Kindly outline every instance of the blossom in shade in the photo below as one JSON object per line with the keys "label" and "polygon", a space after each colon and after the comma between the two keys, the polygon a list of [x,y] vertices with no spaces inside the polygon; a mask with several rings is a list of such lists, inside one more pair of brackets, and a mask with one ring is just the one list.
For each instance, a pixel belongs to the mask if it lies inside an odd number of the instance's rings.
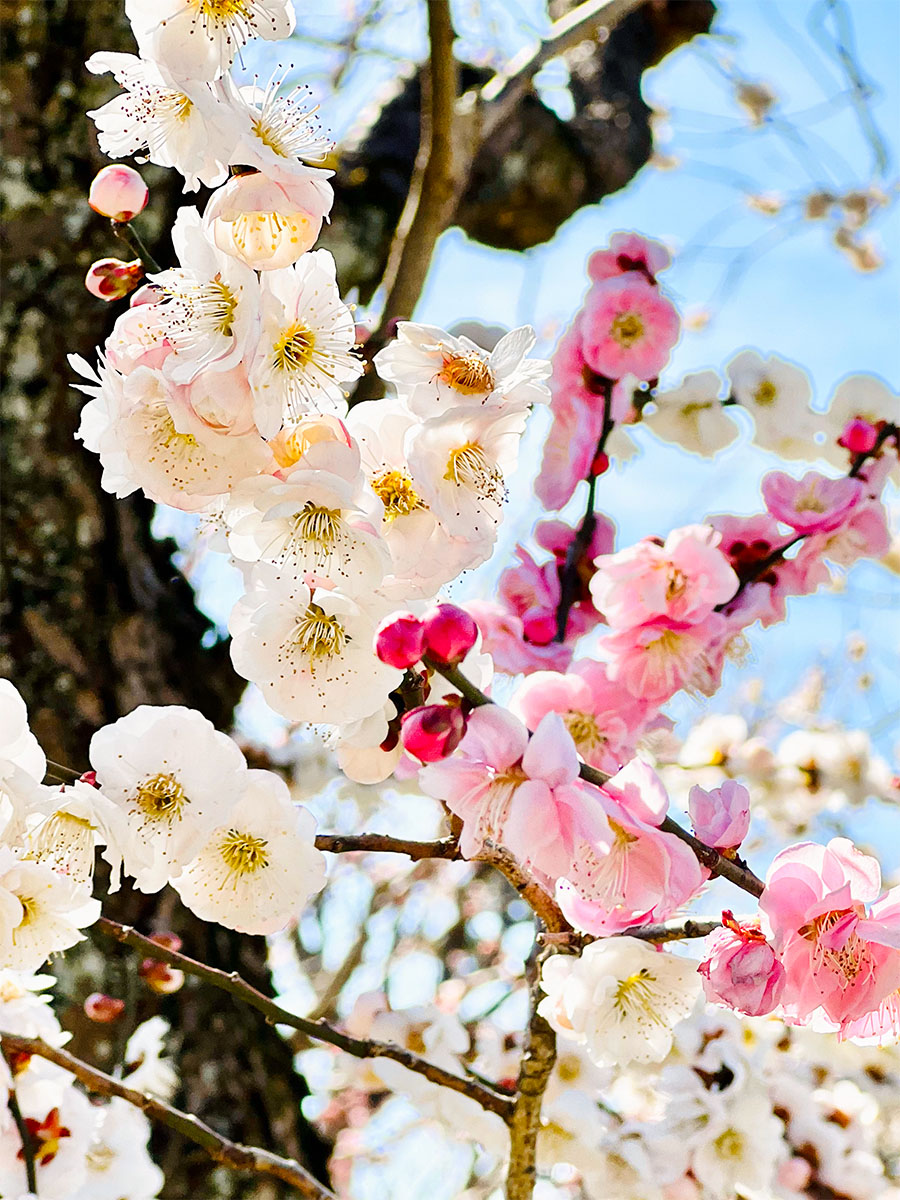
{"label": "blossom in shade", "polygon": [[123,847],[124,866],[142,892],[158,892],[173,872],[192,858],[210,830],[221,824],[243,791],[247,763],[236,744],[198,712],[181,706],[140,706],[117,721],[100,729],[91,739],[89,757],[104,794],[124,811],[133,835],[135,849]]}
{"label": "blossom in shade", "polygon": [[661,1062],[671,1049],[674,1026],[692,1012],[701,989],[694,961],[657,951],[643,941],[625,936],[590,942],[579,957],[557,954],[546,960],[541,967],[541,987],[547,995],[537,1010],[563,1038],[581,1042],[596,1065],[619,1066],[635,1062]]}
{"label": "blossom in shade", "polygon": [[617,380],[630,373],[642,381],[657,378],[666,364],[679,335],[680,318],[673,304],[653,286],[635,273],[630,272],[594,285],[589,293],[579,320],[584,358],[591,370],[608,379]]}
{"label": "blossom in shade", "polygon": [[314,846],[315,819],[308,810],[292,802],[286,783],[270,771],[249,770],[244,793],[224,822],[210,832],[201,850],[171,881],[185,905],[199,917],[248,934],[272,934],[298,917],[308,897],[321,889],[325,881],[325,856]]}
{"label": "blossom in shade", "polygon": [[587,274],[594,283],[632,272],[637,272],[649,282],[654,282],[657,275],[671,265],[671,255],[663,244],[633,232],[616,232],[610,236],[608,249],[595,251],[587,260]]}
{"label": "blossom in shade", "polygon": [[278,184],[257,171],[236,176],[212,195],[204,213],[204,221],[217,247],[257,270],[268,271],[291,265],[314,245],[333,200],[332,186],[325,180],[315,177]]}
{"label": "blossom in shade", "polygon": [[236,671],[259,686],[268,702],[278,712],[292,720],[317,722],[354,721],[368,716],[380,708],[389,692],[400,683],[402,671],[378,661],[373,649],[376,626],[386,607],[381,601],[374,611],[339,591],[297,584],[288,590],[274,586],[270,575],[261,574],[233,610],[229,624],[232,635],[231,655]]}
{"label": "blossom in shade", "polygon": [[523,326],[501,337],[492,351],[485,351],[467,337],[456,337],[436,327],[400,321],[396,338],[377,354],[374,361],[380,377],[393,384],[404,397],[411,412],[423,418],[435,417],[452,408],[491,409],[504,412],[521,411],[536,403],[546,403],[550,394],[544,381],[550,371],[549,361],[526,358],[537,337],[531,326]]}
{"label": "blossom in shade", "polygon": [[642,422],[651,432],[664,441],[676,443],[690,452],[706,457],[713,456],[735,441],[739,433],[738,427],[719,397],[723,382],[715,371],[707,370],[686,375],[677,387],[667,390],[656,390],[652,395],[653,409],[644,409],[641,418]]}
{"label": "blossom in shade", "polygon": [[71,1200],[151,1200],[162,1188],[165,1181],[163,1173],[150,1156],[147,1146],[151,1132],[149,1122],[140,1109],[118,1097],[112,1097],[107,1104],[93,1108],[94,1123],[85,1157],[86,1174],[82,1186],[71,1195]]}
{"label": "blossom in shade", "polygon": [[675,622],[696,623],[709,616],[717,605],[731,599],[738,586],[737,576],[719,546],[720,536],[711,526],[697,525],[680,528],[671,532],[663,545],[650,537],[614,554],[600,556],[594,561],[597,571],[589,583],[594,602],[612,629],[628,629],[663,617]]}
{"label": "blossom in shade", "polygon": [[740,925],[727,910],[723,915],[723,926],[710,934],[705,943],[706,958],[697,966],[707,998],[750,1016],[765,1016],[777,1007],[785,986],[785,971],[774,951],[757,924]]}
{"label": "blossom in shade", "polygon": [[29,858],[46,863],[59,873],[67,875],[80,885],[90,883],[93,877],[96,847],[102,847],[102,854],[110,867],[109,892],[118,890],[123,856],[128,852],[132,862],[140,852],[138,847],[131,845],[132,837],[125,812],[97,788],[81,780],[62,787],[44,787],[42,802],[28,820],[28,830],[23,842]]}
{"label": "blossom in shade", "polygon": [[91,897],[88,887],[56,872],[48,865],[27,859],[19,859],[8,847],[0,846],[0,968],[36,972],[50,955],[67,949],[84,938],[81,929],[97,920],[100,914],[100,902]]}
{"label": "blossom in shade", "polygon": [[108,257],[97,260],[91,264],[85,277],[85,288],[89,293],[106,302],[111,302],[124,298],[140,283],[144,276],[144,267],[140,258],[127,262],[116,258]]}
{"label": "blossom in shade", "polygon": [[834,838],[825,846],[802,842],[779,853],[770,867],[760,905],[765,927],[784,967],[787,978],[782,1002],[788,1015],[803,1023],[820,1007],[828,1019],[842,1028],[876,1010],[883,1000],[900,987],[900,888],[881,895],[881,875],[877,860],[858,851],[848,839]]}
{"label": "blossom in shade", "polygon": [[86,1177],[86,1153],[96,1118],[96,1111],[84,1093],[69,1085],[72,1079],[53,1064],[32,1059],[27,1068],[16,1074],[15,1095],[24,1125],[29,1134],[36,1186],[34,1193],[28,1187],[24,1152],[19,1134],[11,1118],[0,1136],[0,1196],[15,1200],[71,1200]]}
{"label": "blossom in shade", "polygon": [[311,413],[343,413],[346,407],[344,387],[364,373],[361,361],[352,352],[357,337],[350,309],[342,301],[336,284],[334,258],[325,250],[307,253],[290,268],[265,274],[262,287],[261,331],[250,375],[255,401],[255,420],[264,437],[273,437],[286,419],[294,422]]}
{"label": "blossom in shade", "polygon": [[689,792],[688,807],[695,834],[702,841],[720,850],[730,850],[739,847],[748,833],[750,821],[750,797],[747,788],[733,780],[728,779],[718,788],[708,791],[695,784]]}
{"label": "blossom in shade", "polygon": [[289,37],[296,25],[292,0],[245,0],[238,2],[196,4],[191,0],[126,0],[125,8],[142,56],[156,62],[176,79],[213,80],[228,69],[241,49],[252,39],[279,40]]}
{"label": "blossom in shade", "polygon": [[816,472],[808,472],[799,480],[783,472],[773,471],[764,477],[761,487],[766,507],[772,516],[801,534],[825,533],[837,529],[847,518],[863,497],[864,485],[859,479],[843,478],[833,479]]}

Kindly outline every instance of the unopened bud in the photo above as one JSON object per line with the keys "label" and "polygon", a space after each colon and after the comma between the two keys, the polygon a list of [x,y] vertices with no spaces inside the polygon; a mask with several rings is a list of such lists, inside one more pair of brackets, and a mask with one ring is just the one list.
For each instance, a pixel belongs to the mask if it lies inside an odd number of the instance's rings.
{"label": "unopened bud", "polygon": [[853,454],[867,454],[873,450],[878,440],[878,429],[873,425],[859,416],[848,421],[837,443]]}
{"label": "unopened bud", "polygon": [[148,189],[139,173],[126,165],[112,165],[102,168],[92,182],[89,193],[89,205],[98,213],[120,223],[128,222],[145,208],[148,198]]}
{"label": "unopened bud", "polygon": [[410,612],[394,613],[383,622],[376,633],[375,644],[376,655],[385,664],[404,670],[421,660],[425,647],[425,629],[422,622]]}
{"label": "unopened bud", "polygon": [[475,621],[465,610],[453,604],[438,604],[425,614],[423,621],[426,652],[429,656],[442,665],[455,666],[463,660],[476,643],[478,631]]}
{"label": "unopened bud", "polygon": [[527,611],[522,617],[523,631],[526,640],[533,645],[548,645],[554,640],[557,630],[557,620],[555,614],[550,612],[543,608],[535,606]]}
{"label": "unopened bud", "polygon": [[89,269],[85,278],[85,287],[93,295],[108,302],[123,298],[139,284],[144,275],[144,268],[140,258],[127,263],[115,258],[104,258],[94,262]]}
{"label": "unopened bud", "polygon": [[185,976],[183,972],[158,960],[149,958],[143,960],[139,968],[139,974],[149,988],[158,994],[165,995],[178,991],[183,985]]}
{"label": "unopened bud", "polygon": [[402,717],[401,740],[404,748],[408,753],[422,762],[434,762],[449,756],[457,747],[465,734],[466,720],[458,705],[435,704],[418,707]]}
{"label": "unopened bud", "polygon": [[84,1001],[83,1008],[85,1015],[91,1020],[98,1023],[111,1023],[118,1019],[124,1011],[126,1006],[123,1000],[101,993],[92,993]]}
{"label": "unopened bud", "polygon": [[609,469],[610,463],[610,459],[606,453],[600,452],[593,459],[590,470],[591,475],[595,476],[599,476],[603,474]]}

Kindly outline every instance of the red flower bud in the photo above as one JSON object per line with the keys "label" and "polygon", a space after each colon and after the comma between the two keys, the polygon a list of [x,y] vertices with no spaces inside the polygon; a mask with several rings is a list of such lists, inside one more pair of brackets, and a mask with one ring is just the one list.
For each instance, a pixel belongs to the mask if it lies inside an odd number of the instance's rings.
{"label": "red flower bud", "polygon": [[474,646],[478,635],[477,625],[472,617],[460,607],[450,604],[438,604],[427,612],[423,618],[425,645],[427,654],[442,665],[454,666],[460,663]]}
{"label": "red flower bud", "polygon": [[98,1023],[111,1023],[118,1019],[124,1011],[126,1006],[123,1000],[101,993],[92,993],[84,1000],[83,1007],[85,1015],[91,1020]]}
{"label": "red flower bud", "polygon": [[422,658],[425,646],[425,632],[422,622],[410,612],[393,614],[383,621],[376,634],[375,643],[376,655],[382,662],[402,670],[412,666]]}
{"label": "red flower bud", "polygon": [[853,454],[868,454],[877,445],[878,433],[877,428],[863,418],[855,417],[848,422],[838,440],[838,444],[845,448]]}
{"label": "red flower bud", "polygon": [[107,302],[123,298],[137,286],[144,274],[143,264],[139,258],[127,263],[115,258],[104,258],[94,262],[89,269],[85,278],[85,287],[93,295]]}
{"label": "red flower bud", "polygon": [[466,729],[466,719],[458,705],[434,704],[417,707],[402,717],[401,740],[406,751],[421,762],[433,762],[449,756],[461,741]]}

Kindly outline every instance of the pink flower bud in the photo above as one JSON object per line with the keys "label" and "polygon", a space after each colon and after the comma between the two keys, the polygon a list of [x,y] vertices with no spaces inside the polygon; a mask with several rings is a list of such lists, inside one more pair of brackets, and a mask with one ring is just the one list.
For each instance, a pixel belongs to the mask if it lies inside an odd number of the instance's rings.
{"label": "pink flower bud", "polygon": [[425,647],[425,630],[421,621],[410,612],[394,613],[383,622],[376,633],[375,648],[377,657],[384,663],[402,670],[412,666],[421,660]]}
{"label": "pink flower bud", "polygon": [[721,787],[708,792],[698,785],[693,786],[689,794],[688,806],[695,834],[700,840],[717,849],[724,851],[736,849],[746,837],[750,822],[750,800],[747,788],[731,780],[726,780]]}
{"label": "pink flower bud", "polygon": [[92,209],[100,214],[120,223],[128,222],[145,208],[149,195],[147,186],[137,171],[125,165],[111,165],[101,169],[92,182],[89,193],[89,203]]}
{"label": "pink flower bud", "polygon": [[786,978],[785,970],[772,947],[758,928],[738,925],[730,911],[723,913],[723,928],[714,931],[705,942],[708,956],[698,967],[707,998],[750,1016],[761,1016],[771,1013],[780,1001]]}
{"label": "pink flower bud", "polygon": [[477,626],[474,620],[466,611],[455,605],[449,604],[438,604],[427,612],[423,620],[426,651],[435,661],[443,665],[455,666],[463,660],[475,644],[478,634]]}
{"label": "pink flower bud", "polygon": [[98,1023],[111,1023],[118,1019],[124,1011],[126,1006],[123,1000],[101,993],[93,993],[84,1000],[83,1008],[85,1015],[91,1020]]}
{"label": "pink flower bud", "polygon": [[845,427],[838,441],[839,445],[845,448],[853,454],[867,454],[876,446],[878,438],[878,429],[869,422],[858,417],[850,420]]}
{"label": "pink flower bud", "polygon": [[779,1184],[790,1191],[801,1193],[805,1191],[813,1172],[810,1163],[802,1157],[794,1156],[781,1164],[778,1169],[776,1178]]}
{"label": "pink flower bud", "polygon": [[435,762],[450,755],[457,747],[465,734],[466,720],[460,708],[454,705],[435,704],[418,707],[402,717],[401,742],[408,753],[422,762]]}
{"label": "pink flower bud", "polygon": [[105,258],[94,262],[89,269],[85,278],[85,287],[93,295],[107,302],[123,298],[137,286],[144,274],[143,265],[139,258],[127,263],[115,258]]}
{"label": "pink flower bud", "polygon": [[539,606],[533,606],[522,615],[523,631],[525,638],[530,644],[542,646],[549,645],[555,639],[557,628],[557,621],[555,613]]}
{"label": "pink flower bud", "polygon": [[85,772],[80,776],[78,781],[85,783],[92,787],[99,788],[96,772],[91,770]]}

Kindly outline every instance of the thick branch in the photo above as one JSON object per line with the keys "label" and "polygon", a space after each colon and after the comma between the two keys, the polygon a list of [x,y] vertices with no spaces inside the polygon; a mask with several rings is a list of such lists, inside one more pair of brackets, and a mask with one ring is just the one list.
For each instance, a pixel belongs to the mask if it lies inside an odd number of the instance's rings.
{"label": "thick branch", "polygon": [[249,1147],[224,1138],[192,1114],[180,1111],[161,1101],[129,1087],[61,1049],[49,1045],[37,1038],[28,1038],[0,1032],[0,1043],[6,1049],[43,1058],[70,1072],[92,1094],[120,1098],[140,1109],[151,1119],[164,1124],[200,1146],[216,1161],[231,1168],[274,1177],[291,1185],[299,1196],[313,1200],[335,1200],[334,1193],[322,1186],[296,1162],[256,1147]]}
{"label": "thick branch", "polygon": [[284,1025],[298,1030],[310,1038],[329,1044],[357,1058],[389,1058],[436,1083],[468,1096],[485,1108],[506,1118],[511,1106],[511,1100],[501,1092],[474,1081],[460,1077],[423,1059],[402,1047],[369,1039],[356,1039],[336,1029],[323,1020],[312,1020],[293,1014],[246,982],[235,972],[226,972],[203,964],[181,953],[162,946],[131,928],[101,917],[93,928],[153,958],[164,962],[217,987],[261,1012],[271,1024]]}
{"label": "thick branch", "polygon": [[528,1200],[532,1197],[536,1174],[536,1153],[543,1097],[556,1061],[556,1036],[554,1031],[537,1010],[541,998],[540,975],[540,956],[534,953],[528,965],[530,1012],[518,1080],[515,1105],[509,1125],[510,1133],[510,1163],[506,1186],[506,1200]]}

